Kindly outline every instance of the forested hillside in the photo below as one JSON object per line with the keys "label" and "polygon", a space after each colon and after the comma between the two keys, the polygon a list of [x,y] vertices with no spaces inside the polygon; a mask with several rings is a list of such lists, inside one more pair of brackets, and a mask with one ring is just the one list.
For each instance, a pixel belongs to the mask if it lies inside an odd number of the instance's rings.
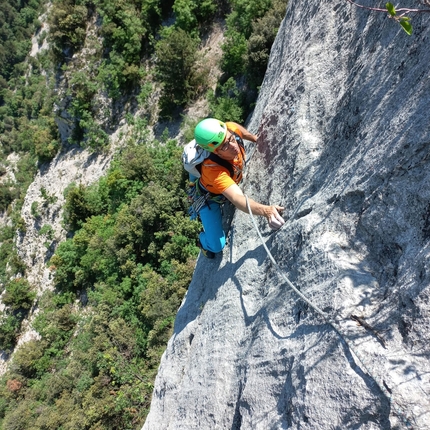
{"label": "forested hillside", "polygon": [[[200,115],[243,122],[253,107],[266,68],[271,45],[285,12],[286,0],[213,0],[63,1],[43,2],[34,1],[2,2],[0,9],[0,218],[0,349],[7,365],[0,381],[0,428],[5,429],[140,429],[148,412],[155,375],[161,355],[170,336],[175,315],[191,279],[198,250],[194,242],[201,225],[189,219],[185,188],[186,179],[181,163],[182,144],[189,139],[200,116],[186,116],[193,104],[203,104]],[[71,183],[64,192],[65,205],[52,224],[41,222],[42,216],[58,199],[49,188],[41,188],[40,199],[31,204],[32,225],[44,242],[46,263],[52,275],[52,286],[34,285],[26,278],[29,268],[16,244],[18,237],[26,236],[28,225],[21,214],[26,193],[36,174],[75,150],[83,148],[96,154],[114,153],[108,173],[90,185]],[[206,43],[215,25],[223,29],[222,55],[218,60]],[[112,136],[125,123],[130,131],[113,147]],[[17,346],[28,325],[38,333],[36,337]],[[156,131],[181,123],[178,137]],[[60,224],[67,233],[67,240],[59,241],[54,224]],[[31,56],[32,37],[39,49]]]}

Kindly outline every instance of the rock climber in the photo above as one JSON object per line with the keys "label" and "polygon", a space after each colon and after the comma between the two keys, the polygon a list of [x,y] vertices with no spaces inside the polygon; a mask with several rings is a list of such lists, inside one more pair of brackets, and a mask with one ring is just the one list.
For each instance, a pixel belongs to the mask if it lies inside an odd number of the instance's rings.
{"label": "rock climber", "polygon": [[[209,158],[205,159],[201,166],[201,176],[196,183],[202,193],[209,192],[212,197],[207,200],[205,205],[198,211],[204,230],[199,236],[199,246],[204,256],[211,259],[225,247],[225,235],[222,225],[222,218],[221,205],[223,198],[228,199],[232,204],[243,212],[248,213],[246,198],[238,185],[241,181],[245,164],[245,151],[243,143],[243,139],[256,143],[257,137],[242,126],[234,122],[223,122],[213,118],[207,118],[197,124],[194,133],[196,143],[203,148],[231,164],[234,169],[224,167]],[[249,198],[248,199],[252,214],[266,217],[271,229],[279,229],[285,222],[280,213],[285,208],[275,205],[263,205]],[[229,170],[234,174],[230,175]]]}

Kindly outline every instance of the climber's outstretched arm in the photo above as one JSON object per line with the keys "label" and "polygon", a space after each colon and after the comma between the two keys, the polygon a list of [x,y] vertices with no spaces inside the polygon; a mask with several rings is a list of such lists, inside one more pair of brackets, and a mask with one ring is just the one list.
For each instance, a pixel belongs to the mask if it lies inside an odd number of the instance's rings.
{"label": "climber's outstretched arm", "polygon": [[[257,202],[249,198],[248,199],[252,214],[257,215],[264,216],[268,220],[269,226],[273,229],[279,229],[285,222],[279,213],[284,210],[284,208],[276,205],[264,205]],[[245,197],[242,191],[237,184],[233,184],[226,189],[223,194],[227,199],[239,209],[246,213],[249,213],[247,206]]]}
{"label": "climber's outstretched arm", "polygon": [[258,136],[253,134],[246,129],[246,128],[239,124],[235,123],[234,123],[239,130],[241,131],[243,139],[256,143]]}

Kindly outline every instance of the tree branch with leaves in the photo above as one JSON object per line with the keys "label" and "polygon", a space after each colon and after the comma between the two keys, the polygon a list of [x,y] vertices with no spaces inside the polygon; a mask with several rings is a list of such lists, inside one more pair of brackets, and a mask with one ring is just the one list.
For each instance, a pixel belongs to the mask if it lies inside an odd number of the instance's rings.
{"label": "tree branch with leaves", "polygon": [[[346,0],[350,3],[359,8],[379,12],[388,13],[388,17],[393,19],[397,21],[408,35],[411,35],[413,30],[412,25],[410,21],[412,19],[407,15],[414,13],[430,13],[430,7],[426,8],[400,8],[396,9],[392,3],[388,2],[386,3],[385,8],[381,8],[366,6],[357,3],[352,0]],[[426,0],[423,0],[425,5],[430,5],[430,1]]]}

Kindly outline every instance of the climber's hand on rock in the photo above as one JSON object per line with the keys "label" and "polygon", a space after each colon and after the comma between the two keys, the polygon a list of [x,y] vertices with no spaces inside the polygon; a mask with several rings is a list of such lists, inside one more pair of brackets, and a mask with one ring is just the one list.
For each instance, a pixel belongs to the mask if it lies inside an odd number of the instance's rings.
{"label": "climber's hand on rock", "polygon": [[276,230],[280,228],[285,224],[285,220],[282,217],[279,212],[283,212],[284,208],[276,205],[268,206],[268,210],[266,216],[268,220],[269,226],[274,230]]}

